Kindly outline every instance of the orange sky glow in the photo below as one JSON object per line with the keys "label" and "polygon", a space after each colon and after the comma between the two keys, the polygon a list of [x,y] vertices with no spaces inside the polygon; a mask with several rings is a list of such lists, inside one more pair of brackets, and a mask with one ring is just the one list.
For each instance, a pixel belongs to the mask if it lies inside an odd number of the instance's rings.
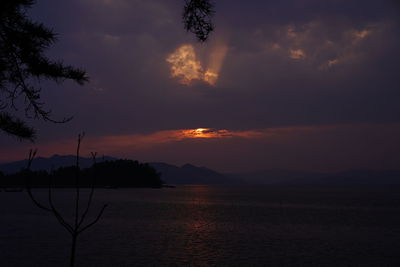
{"label": "orange sky glow", "polygon": [[[126,151],[140,149],[145,149],[165,144],[183,141],[213,139],[242,138],[249,139],[265,136],[263,132],[254,130],[244,131],[235,131],[223,129],[203,128],[198,128],[194,129],[164,130],[146,134],[137,134],[117,135],[93,137],[88,136],[83,139],[82,146],[82,154],[87,154],[93,151],[99,151],[100,148],[103,154],[115,155],[113,154],[121,151]],[[74,148],[77,144],[75,139],[62,140],[64,141],[50,142],[45,144],[41,144],[39,148],[39,156],[46,157],[55,154],[73,154]],[[11,154],[4,158],[0,158],[0,161],[20,159],[22,156],[11,157]],[[24,155],[25,148],[21,148],[21,151],[15,150],[15,154]]]}
{"label": "orange sky glow", "polygon": [[[203,127],[188,129],[180,129],[164,130],[146,133],[99,136],[86,135],[81,145],[81,155],[87,157],[92,152],[98,152],[98,155],[107,155],[115,157],[137,159],[143,161],[163,161],[179,165],[189,162],[200,164],[219,169],[218,159],[232,161],[228,170],[236,168],[235,153],[240,150],[240,156],[237,160],[250,159],[249,164],[260,164],[250,160],[256,151],[262,155],[262,163],[274,165],[280,158],[285,165],[289,157],[281,151],[291,151],[290,155],[296,158],[305,153],[313,152],[322,162],[321,168],[336,170],[335,163],[328,166],[322,166],[327,159],[326,151],[330,151],[331,157],[335,158],[342,154],[344,146],[349,149],[342,162],[347,165],[349,158],[357,158],[360,163],[369,162],[372,157],[385,158],[388,149],[393,150],[399,149],[394,144],[393,136],[400,132],[400,124],[389,125],[361,124],[348,125],[343,123],[335,125],[273,127],[261,129],[241,130],[207,128]],[[30,148],[38,148],[38,157],[49,157],[55,154],[70,155],[75,153],[76,145],[76,138],[45,142],[19,146],[9,153],[0,155],[0,161],[4,162],[25,159]],[[307,163],[307,156],[302,163],[294,159],[300,167]],[[376,151],[372,156],[365,152],[369,149]],[[338,136],[348,136],[345,140],[334,138]],[[368,135],[368,139],[359,138],[360,134]],[[315,169],[315,160],[308,162]],[[207,151],[213,151],[210,155]],[[249,169],[255,166],[251,165]]]}
{"label": "orange sky glow", "polygon": [[[235,138],[244,139],[268,139],[274,142],[278,139],[294,138],[298,135],[309,132],[322,131],[336,126],[315,127],[311,126],[301,126],[297,127],[268,128],[257,130],[247,130],[243,131],[237,130],[206,128],[163,130],[145,134],[137,134],[115,135],[94,137],[86,136],[82,144],[82,154],[88,154],[92,151],[97,151],[102,154],[115,155],[122,151],[130,151],[145,150],[165,144],[169,144],[186,141],[217,140],[226,140]],[[39,148],[39,156],[46,157],[55,154],[73,154],[76,144],[76,139],[69,139],[60,141],[41,144]],[[21,155],[25,155],[26,148],[21,148],[21,151],[14,150],[16,155],[15,160],[21,158]],[[11,155],[7,155],[7,158],[0,158],[0,161],[10,159]]]}

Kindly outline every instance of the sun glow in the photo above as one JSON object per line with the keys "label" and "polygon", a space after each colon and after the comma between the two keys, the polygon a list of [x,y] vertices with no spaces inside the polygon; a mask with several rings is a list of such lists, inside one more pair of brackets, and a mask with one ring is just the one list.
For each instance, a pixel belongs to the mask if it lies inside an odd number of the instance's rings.
{"label": "sun glow", "polygon": [[218,137],[229,136],[229,132],[226,130],[218,130],[210,128],[196,128],[198,129],[194,129],[182,130],[182,133],[185,138],[216,138]]}
{"label": "sun glow", "polygon": [[222,42],[218,42],[215,46],[210,54],[208,62],[209,62],[207,70],[204,75],[204,80],[208,82],[209,84],[214,85],[215,85],[219,76],[219,74],[222,68],[222,66],[228,50],[228,47]]}

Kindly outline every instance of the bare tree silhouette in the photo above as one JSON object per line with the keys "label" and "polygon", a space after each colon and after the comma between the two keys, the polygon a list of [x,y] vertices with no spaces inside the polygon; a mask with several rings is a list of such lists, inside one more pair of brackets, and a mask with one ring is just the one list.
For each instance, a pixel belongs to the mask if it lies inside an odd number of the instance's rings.
{"label": "bare tree silhouette", "polygon": [[[38,151],[30,149],[29,153],[28,162],[26,170],[26,176],[27,180],[26,185],[27,193],[34,204],[41,209],[51,213],[55,216],[57,220],[68,232],[71,236],[72,241],[71,245],[70,264],[71,267],[75,266],[76,252],[76,247],[79,235],[97,223],[100,219],[107,205],[103,205],[94,220],[87,223],[85,223],[88,214],[92,204],[95,187],[95,179],[96,175],[94,172],[88,199],[82,213],[80,213],[80,201],[81,193],[80,189],[79,172],[80,167],[79,162],[80,148],[81,142],[84,136],[84,133],[78,135],[76,154],[76,172],[75,179],[76,185],[75,192],[74,215],[73,222],[69,223],[58,209],[55,207],[53,199],[53,181],[49,181],[48,194],[48,203],[44,204],[36,199],[32,191],[29,173],[30,173],[32,163]],[[97,153],[95,152],[90,152],[95,166]]]}

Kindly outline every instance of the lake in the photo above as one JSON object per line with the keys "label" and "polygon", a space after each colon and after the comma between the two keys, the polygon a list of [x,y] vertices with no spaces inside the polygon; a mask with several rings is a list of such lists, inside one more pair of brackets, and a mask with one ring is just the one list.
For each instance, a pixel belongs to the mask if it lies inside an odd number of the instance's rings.
{"label": "lake", "polygon": [[[98,189],[95,194],[92,218],[103,203],[109,204],[103,217],[97,224],[82,234],[78,243],[77,266],[400,266],[400,187],[377,187],[373,188],[341,187],[326,188],[315,187],[233,186],[182,186],[175,188],[151,189]],[[52,215],[35,207],[24,192],[14,193],[0,191],[0,254],[1,266],[68,266],[70,239],[68,233],[60,226]],[[68,189],[58,189],[54,191],[56,204],[70,219],[73,191]],[[46,190],[35,190],[39,198],[45,200]]]}

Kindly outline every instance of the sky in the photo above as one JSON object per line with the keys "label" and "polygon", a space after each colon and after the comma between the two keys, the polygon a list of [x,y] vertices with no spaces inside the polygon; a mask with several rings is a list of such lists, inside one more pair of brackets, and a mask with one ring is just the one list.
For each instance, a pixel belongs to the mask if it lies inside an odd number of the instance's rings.
{"label": "sky", "polygon": [[36,21],[42,22],[58,34],[58,41],[48,52],[49,57],[86,70],[90,78],[88,85],[80,86],[68,81],[58,84],[43,81],[42,97],[55,119],[73,116],[73,120],[65,124],[55,124],[32,120],[27,121],[36,127],[38,134],[36,142],[21,141],[0,133],[0,163],[26,158],[29,148],[37,148],[39,156],[74,153],[78,133],[86,132],[82,147],[83,156],[95,150],[99,154],[151,162],[159,161],[179,165],[189,163],[225,172],[237,172],[277,168],[282,169],[331,172],[362,168],[377,169],[395,169],[400,167],[400,73],[398,65],[400,58],[400,3],[395,0],[303,0],[245,1],[215,0],[214,31],[205,43],[197,42],[195,36],[184,30],[181,17],[184,0],[74,0],[66,1],[40,0],[28,14]]}

